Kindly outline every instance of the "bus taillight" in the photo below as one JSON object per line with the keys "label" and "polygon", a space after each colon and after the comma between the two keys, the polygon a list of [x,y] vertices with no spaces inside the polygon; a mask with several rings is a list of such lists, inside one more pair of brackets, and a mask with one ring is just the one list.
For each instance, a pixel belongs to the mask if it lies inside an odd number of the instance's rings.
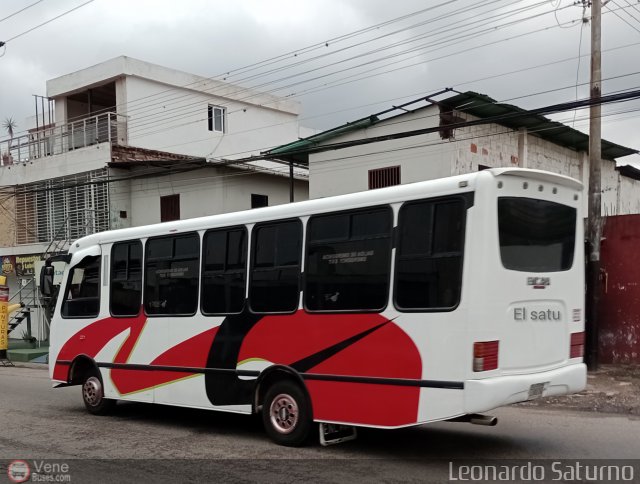
{"label": "bus taillight", "polygon": [[474,345],[473,371],[478,372],[498,369],[499,341],[489,341],[487,342],[475,342]]}
{"label": "bus taillight", "polygon": [[583,357],[584,353],[584,336],[585,336],[584,332],[580,332],[576,333],[572,333],[570,341],[570,358],[574,358]]}

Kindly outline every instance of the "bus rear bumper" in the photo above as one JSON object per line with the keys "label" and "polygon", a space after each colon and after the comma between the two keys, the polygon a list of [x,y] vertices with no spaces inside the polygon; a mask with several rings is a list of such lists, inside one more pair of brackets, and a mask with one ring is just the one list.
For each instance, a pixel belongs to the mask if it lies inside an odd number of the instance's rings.
{"label": "bus rear bumper", "polygon": [[579,363],[552,370],[528,374],[504,376],[479,380],[467,380],[464,384],[464,405],[466,413],[473,413],[484,412],[501,406],[524,401],[539,397],[544,397],[574,393],[581,391],[586,387],[586,364]]}

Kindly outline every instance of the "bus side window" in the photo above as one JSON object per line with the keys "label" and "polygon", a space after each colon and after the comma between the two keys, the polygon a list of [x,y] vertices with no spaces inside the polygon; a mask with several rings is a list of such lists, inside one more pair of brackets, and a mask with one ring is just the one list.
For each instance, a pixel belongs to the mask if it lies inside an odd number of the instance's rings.
{"label": "bus side window", "polygon": [[460,298],[462,279],[462,263],[465,216],[465,206],[462,200],[446,200],[413,202],[407,203],[401,207],[399,217],[399,244],[396,257],[395,296],[395,306],[401,310],[414,310],[423,309],[450,310],[457,306]]}
{"label": "bus side window", "polygon": [[146,246],[144,296],[145,313],[149,315],[194,315],[197,310],[199,275],[199,266],[200,250],[198,233],[148,239]]}
{"label": "bus side window", "polygon": [[210,231],[205,233],[203,243],[203,251],[201,307],[203,314],[227,314],[240,313],[243,308],[245,299],[246,277],[247,234],[245,226],[236,228]]}
{"label": "bus side window", "polygon": [[389,289],[391,250],[392,212],[389,207],[378,207],[370,209],[326,215],[313,216],[309,219],[307,234],[307,257],[304,298],[307,311],[382,311],[387,305]]}
{"label": "bus side window", "polygon": [[302,240],[302,223],[298,220],[256,225],[252,246],[252,266],[249,293],[250,305],[254,312],[264,313],[293,312],[298,308],[300,288],[299,282]]}
{"label": "bus side window", "polygon": [[70,270],[61,311],[63,318],[85,318],[98,316],[100,303],[100,256],[86,257],[78,264]]}
{"label": "bus side window", "polygon": [[111,255],[110,311],[113,316],[137,316],[140,310],[142,294],[142,243],[138,240],[113,244]]}

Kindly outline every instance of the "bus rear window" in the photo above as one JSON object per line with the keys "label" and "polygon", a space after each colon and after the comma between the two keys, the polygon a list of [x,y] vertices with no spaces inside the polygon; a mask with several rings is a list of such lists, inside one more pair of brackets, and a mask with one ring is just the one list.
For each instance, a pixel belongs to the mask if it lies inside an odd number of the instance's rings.
{"label": "bus rear window", "polygon": [[576,209],[553,202],[519,197],[500,197],[498,201],[498,218],[500,250],[502,263],[506,269],[529,272],[555,272],[569,270],[573,263],[576,233]]}

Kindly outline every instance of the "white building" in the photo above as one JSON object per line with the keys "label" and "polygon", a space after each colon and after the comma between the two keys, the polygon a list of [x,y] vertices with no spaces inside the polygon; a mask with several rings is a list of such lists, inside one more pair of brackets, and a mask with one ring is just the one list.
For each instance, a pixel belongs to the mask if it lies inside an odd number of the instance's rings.
{"label": "white building", "polygon": [[[66,249],[71,241],[93,232],[247,209],[308,199],[307,173],[279,163],[231,164],[229,160],[252,155],[299,137],[298,103],[233,85],[124,57],[118,58],[47,81],[47,98],[42,98],[25,134],[0,140],[0,256],[14,302],[19,300],[27,304],[25,311],[34,310],[31,333],[41,339],[46,338],[46,323],[34,297],[34,276],[42,255]],[[10,336],[18,339],[26,329],[26,320],[16,325]]]}
{"label": "white building", "polygon": [[6,227],[0,241],[0,256],[47,252],[52,239],[67,242],[90,232],[246,209],[266,204],[273,205],[309,198],[306,175],[297,170],[291,178],[288,166],[280,164],[237,166],[219,161],[252,155],[299,137],[298,103],[226,83],[174,70],[123,56],[47,81],[48,106],[55,112],[38,112],[27,135],[0,140],[0,185],[6,196],[0,208],[0,222]]}
{"label": "white building", "polygon": [[[268,156],[309,165],[310,199],[466,173],[490,167],[515,166],[547,170],[576,178],[588,186],[589,165],[587,135],[570,127],[511,105],[497,103],[487,96],[468,91],[436,102],[429,98],[423,98],[271,150]],[[615,159],[633,154],[638,151],[602,140],[602,209],[604,215],[640,213],[640,182],[635,169],[616,169]],[[452,125],[478,120],[477,125],[454,129]],[[404,133],[424,129],[424,134],[402,137]],[[369,140],[382,136],[382,141],[364,144],[359,140]]]}

